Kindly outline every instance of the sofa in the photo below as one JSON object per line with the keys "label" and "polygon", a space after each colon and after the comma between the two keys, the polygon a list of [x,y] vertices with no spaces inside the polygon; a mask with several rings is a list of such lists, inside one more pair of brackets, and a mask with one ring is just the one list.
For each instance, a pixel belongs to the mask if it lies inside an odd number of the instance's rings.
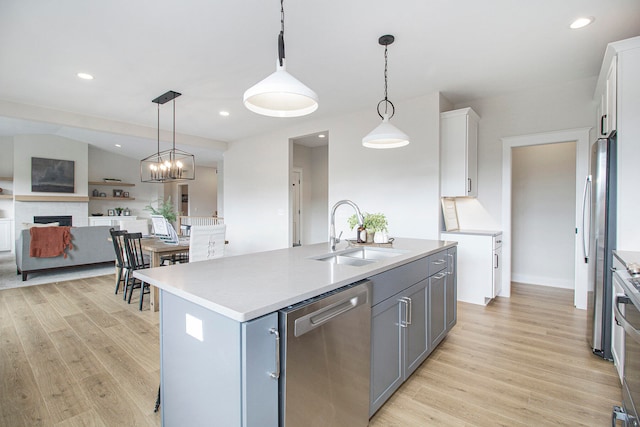
{"label": "sofa", "polygon": [[110,226],[89,226],[85,227],[70,227],[72,249],[67,249],[67,257],[61,256],[46,258],[30,257],[30,245],[31,237],[29,228],[21,231],[16,242],[16,257],[17,273],[22,275],[22,280],[26,282],[28,273],[38,271],[111,262],[115,262],[115,253],[113,244],[110,240]]}

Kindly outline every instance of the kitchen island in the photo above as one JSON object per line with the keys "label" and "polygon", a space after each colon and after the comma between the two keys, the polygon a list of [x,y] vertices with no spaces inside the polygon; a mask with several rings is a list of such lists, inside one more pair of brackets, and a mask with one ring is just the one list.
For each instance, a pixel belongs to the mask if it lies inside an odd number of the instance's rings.
{"label": "kitchen island", "polygon": [[[391,250],[394,255],[355,265],[319,259],[331,255],[328,244],[317,244],[134,272],[136,277],[161,289],[160,304],[162,410],[163,424],[169,426],[186,422],[190,425],[277,426],[279,415],[278,375],[280,369],[278,336],[279,329],[278,310],[365,279],[370,279],[372,312],[371,335],[372,360],[371,367],[371,415],[428,355],[455,323],[455,242],[408,239],[396,239]],[[396,355],[391,355],[384,338],[391,338],[390,345],[397,347]],[[417,307],[406,317],[412,296]],[[389,337],[389,318],[398,335]],[[337,247],[337,254],[345,252],[346,245]],[[388,363],[395,358],[398,363]],[[409,328],[411,323],[419,326]]]}

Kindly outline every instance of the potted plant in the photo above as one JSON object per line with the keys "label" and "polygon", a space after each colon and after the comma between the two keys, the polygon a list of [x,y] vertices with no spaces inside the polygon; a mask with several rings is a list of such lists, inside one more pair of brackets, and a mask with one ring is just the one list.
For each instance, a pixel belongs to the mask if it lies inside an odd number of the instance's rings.
{"label": "potted plant", "polygon": [[[383,213],[378,213],[370,214],[365,212],[363,214],[364,222],[363,224],[364,228],[367,232],[367,242],[371,243],[376,240],[374,235],[380,234],[376,243],[384,243],[388,240],[386,235],[388,224],[386,217]],[[352,230],[358,223],[358,220],[355,214],[348,219],[348,224]]]}
{"label": "potted plant", "polygon": [[117,216],[121,216],[123,210],[124,209],[120,207],[116,207],[115,209]]}
{"label": "potted plant", "polygon": [[170,196],[165,200],[161,199],[157,199],[156,202],[158,206],[157,208],[153,207],[151,203],[149,205],[145,206],[144,210],[150,211],[152,215],[162,215],[167,221],[171,222],[175,222],[177,218],[176,215],[173,204],[171,202],[171,198]]}

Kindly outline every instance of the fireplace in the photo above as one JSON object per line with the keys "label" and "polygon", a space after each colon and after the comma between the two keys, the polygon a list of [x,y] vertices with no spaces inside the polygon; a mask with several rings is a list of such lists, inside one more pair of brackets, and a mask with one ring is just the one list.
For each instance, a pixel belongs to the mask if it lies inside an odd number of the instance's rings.
{"label": "fireplace", "polygon": [[33,216],[33,222],[35,223],[44,224],[49,223],[58,222],[60,226],[72,226],[72,215],[66,216]]}

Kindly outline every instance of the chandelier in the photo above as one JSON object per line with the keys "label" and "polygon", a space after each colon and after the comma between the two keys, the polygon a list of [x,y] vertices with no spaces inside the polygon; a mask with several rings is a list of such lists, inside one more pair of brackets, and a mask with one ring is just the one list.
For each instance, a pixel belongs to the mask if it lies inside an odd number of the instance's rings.
{"label": "chandelier", "polygon": [[[195,157],[191,154],[175,148],[175,99],[182,94],[171,90],[151,101],[157,104],[158,125],[157,134],[157,152],[141,160],[140,172],[141,182],[158,183],[164,183],[195,179]],[[160,152],[160,105],[169,101],[173,101],[173,143],[171,148]]]}

